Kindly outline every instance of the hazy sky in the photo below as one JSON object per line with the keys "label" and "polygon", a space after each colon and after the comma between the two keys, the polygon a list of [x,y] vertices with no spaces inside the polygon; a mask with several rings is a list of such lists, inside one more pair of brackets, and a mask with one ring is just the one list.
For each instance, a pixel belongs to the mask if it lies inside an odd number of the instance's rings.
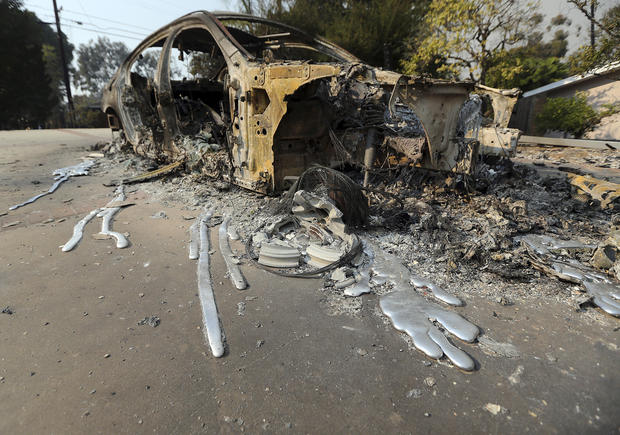
{"label": "hazy sky", "polygon": [[[131,49],[138,45],[144,38],[154,31],[181,16],[197,10],[236,10],[236,0],[93,0],[57,0],[58,7],[63,9],[60,13],[62,30],[76,47],[100,36],[105,36],[115,41],[122,41]],[[35,12],[41,21],[54,22],[53,0],[24,0],[24,6],[29,10]]]}
{"label": "hazy sky", "polygon": [[[61,10],[61,21],[63,28],[69,39],[76,47],[100,35],[108,37],[112,40],[124,42],[131,50],[151,32],[185,14],[197,10],[237,10],[237,0],[84,0],[56,0]],[[573,22],[569,29],[569,52],[588,41],[588,23],[581,13],[565,0],[540,0],[540,10],[546,17],[543,30],[550,18],[560,14],[566,14]],[[24,0],[25,7],[36,13],[42,21],[50,22],[54,21],[52,0]],[[619,4],[620,0],[602,0],[601,12],[612,6]],[[549,37],[553,36],[551,31]]]}

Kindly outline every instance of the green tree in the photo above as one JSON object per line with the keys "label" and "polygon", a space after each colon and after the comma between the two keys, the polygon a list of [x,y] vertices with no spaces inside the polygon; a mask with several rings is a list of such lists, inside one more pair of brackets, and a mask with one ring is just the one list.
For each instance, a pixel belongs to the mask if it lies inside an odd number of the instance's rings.
{"label": "green tree", "polygon": [[[514,0],[432,0],[424,19],[422,35],[412,44],[410,57],[402,64],[406,72],[416,74],[422,73],[426,70],[435,68],[440,75],[455,77],[466,76],[475,81],[486,83],[488,70],[493,64],[493,59],[501,53],[527,42],[527,35],[542,19],[536,12],[539,3]],[[446,61],[442,64],[437,64],[438,61]]]}
{"label": "green tree", "polygon": [[587,104],[587,94],[578,92],[575,96],[568,98],[561,97],[557,98],[548,98],[545,103],[541,111],[536,116],[537,127],[541,134],[548,130],[557,130],[570,133],[576,137],[580,137],[589,129],[598,123],[602,116]]}
{"label": "green tree", "polygon": [[[543,33],[539,31],[529,33],[526,44],[506,51],[501,51],[492,58],[486,76],[486,84],[493,87],[504,88],[519,88],[525,91],[539,87],[567,76],[569,72],[568,67],[561,59],[566,53],[568,32],[562,29],[557,29],[552,40],[548,42],[543,42]],[[547,32],[551,31],[553,27],[571,24],[562,14],[551,19],[551,23],[547,28]]]}
{"label": "green tree", "polygon": [[[57,110],[64,106],[66,95],[66,90],[63,75],[63,68],[60,57],[58,36],[56,31],[47,24],[40,22],[43,41],[42,45],[43,59],[45,65],[46,73],[50,79],[54,95],[57,102]],[[67,64],[70,73],[73,73],[72,65],[74,46],[69,41],[63,32],[62,37]]]}
{"label": "green tree", "polygon": [[[90,97],[100,98],[104,87],[112,77],[121,64],[130,53],[126,45],[122,42],[115,42],[106,37],[98,37],[96,41],[90,40],[88,44],[81,44],[77,51],[77,63],[78,67],[75,72],[73,80],[75,86],[88,93]],[[158,57],[153,52],[148,52],[139,56],[132,68],[132,72],[135,72],[145,77],[153,77],[157,67]]]}
{"label": "green tree", "polygon": [[122,62],[130,52],[123,42],[114,42],[106,37],[98,37],[96,41],[91,40],[88,44],[81,44],[77,51],[77,70],[74,76],[74,84],[82,90],[87,92],[94,96],[100,96],[105,85],[111,78]]}
{"label": "green tree", "polygon": [[103,128],[107,127],[106,116],[100,109],[100,103],[98,98],[88,95],[82,94],[84,95],[76,95],[73,97],[75,109],[74,115],[75,119],[75,126],[79,128]]}
{"label": "green tree", "polygon": [[262,16],[297,27],[309,33],[322,36],[348,50],[369,64],[390,69],[400,67],[400,62],[405,54],[406,42],[413,37],[419,29],[427,6],[431,0],[351,0],[344,2],[338,2],[331,0],[241,0],[240,5],[241,12]]}
{"label": "green tree", "polygon": [[43,40],[41,26],[35,14],[24,9],[21,0],[0,1],[0,66],[0,129],[15,128],[35,127],[44,123],[55,103],[54,95],[50,79],[46,73],[46,69],[42,53]]}
{"label": "green tree", "polygon": [[488,69],[486,83],[488,86],[500,88],[517,88],[526,91],[540,87],[558,80],[568,75],[568,67],[558,57],[542,57],[523,54],[521,50],[517,49],[504,52],[494,58],[492,64]]}
{"label": "green tree", "polygon": [[578,74],[588,71],[614,61],[620,61],[620,5],[610,8],[599,21],[589,13],[587,7],[589,3],[584,0],[569,0],[569,3],[575,4],[586,16],[598,31],[599,37],[594,39],[594,45],[591,44],[580,47],[569,59],[571,73]]}

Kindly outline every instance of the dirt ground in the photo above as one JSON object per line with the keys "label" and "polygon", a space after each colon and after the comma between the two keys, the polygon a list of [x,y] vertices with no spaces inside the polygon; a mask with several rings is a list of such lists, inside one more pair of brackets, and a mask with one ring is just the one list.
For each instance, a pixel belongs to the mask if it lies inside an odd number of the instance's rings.
{"label": "dirt ground", "polygon": [[[494,187],[472,201],[420,188],[415,197],[428,203],[440,215],[429,236],[422,218],[403,227],[379,216],[365,235],[400,256],[409,265],[416,265],[466,302],[464,307],[450,308],[480,327],[482,333],[475,344],[452,341],[475,359],[477,367],[471,374],[460,371],[445,360],[429,360],[382,316],[375,293],[347,299],[320,279],[299,280],[274,276],[242,260],[241,268],[250,286],[240,292],[230,283],[217,241],[217,227],[211,228],[212,267],[215,295],[226,342],[226,355],[213,359],[204,340],[195,264],[187,255],[188,228],[207,202],[216,206],[217,215],[229,209],[243,239],[248,237],[271,199],[211,182],[175,176],[127,187],[128,200],[135,204],[122,209],[114,220],[114,230],[129,234],[130,247],[118,250],[112,240],[97,240],[90,236],[100,230],[98,217],[87,225],[80,245],[66,254],[58,248],[70,238],[75,222],[112,199],[114,189],[103,184],[138,172],[141,163],[130,157],[99,158],[88,176],[71,178],[52,194],[11,212],[8,208],[46,190],[53,183],[51,173],[55,169],[79,163],[94,143],[111,138],[108,130],[0,132],[0,214],[0,263],[0,308],[9,307],[12,314],[0,312],[0,433],[379,433],[620,433],[620,320],[591,306],[577,307],[584,294],[579,287],[531,271],[515,280],[496,270],[522,267],[516,260],[479,264],[486,250],[450,257],[450,252],[481,225],[464,210],[480,200],[489,214],[491,196],[502,197]],[[586,240],[601,240],[614,213],[586,212],[576,205],[561,216],[547,204],[527,204],[531,219],[560,236],[577,232]],[[549,151],[527,149],[517,157],[520,164],[553,159]],[[593,166],[619,177],[615,156],[593,156]],[[499,250],[517,256],[517,248],[500,248],[505,233],[492,232]],[[157,327],[137,324],[151,315],[162,321]],[[243,254],[242,242],[233,242],[233,249]],[[544,198],[550,199],[558,187],[551,187]]]}

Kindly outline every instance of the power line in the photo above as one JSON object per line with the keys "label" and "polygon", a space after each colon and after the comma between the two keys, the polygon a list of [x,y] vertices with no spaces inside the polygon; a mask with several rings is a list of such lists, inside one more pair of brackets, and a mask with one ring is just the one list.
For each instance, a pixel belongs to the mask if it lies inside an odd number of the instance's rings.
{"label": "power line", "polygon": [[107,32],[95,29],[91,29],[81,26],[72,25],[64,23],[63,26],[65,26],[71,28],[79,29],[90,32],[102,34],[107,35],[120,37],[141,41],[145,38],[140,38],[126,35],[109,32]]}
{"label": "power line", "polygon": [[[93,24],[89,24],[93,27],[97,28],[98,29],[106,31],[111,30],[115,31],[114,30],[137,35],[144,37],[146,37],[145,33],[136,32],[129,30],[125,30],[121,28],[115,27],[103,27]],[[67,18],[63,18],[63,20],[72,22],[81,26],[85,25],[84,24],[83,22]]]}
{"label": "power line", "polygon": [[[78,5],[79,3],[80,8],[85,15],[87,15],[86,12],[86,11],[83,6],[81,1],[79,0],[78,1]],[[89,22],[94,26],[95,26],[92,20],[88,17]]]}
{"label": "power line", "polygon": [[[142,34],[137,32],[127,31],[120,28],[103,28],[99,26],[93,25],[97,29],[88,28],[89,24],[85,24],[79,21],[66,18],[61,18],[62,24],[68,27],[105,34],[108,34],[114,36],[120,36],[137,40],[141,40],[147,37],[149,35]],[[105,30],[118,30],[122,32],[129,33],[136,35],[141,36],[141,38],[134,37],[134,36],[119,34],[108,32]],[[41,16],[48,17],[53,17],[48,14],[40,14]],[[75,23],[78,26],[71,24],[67,22]]]}
{"label": "power line", "polygon": [[[144,30],[150,32],[154,30],[147,28],[128,23],[118,21],[92,15],[86,13],[82,13],[62,8],[62,12],[67,12],[75,15],[84,16],[94,19],[113,23],[131,27],[138,29]],[[33,8],[43,10],[49,13],[49,9],[36,5],[27,5],[28,8]]]}

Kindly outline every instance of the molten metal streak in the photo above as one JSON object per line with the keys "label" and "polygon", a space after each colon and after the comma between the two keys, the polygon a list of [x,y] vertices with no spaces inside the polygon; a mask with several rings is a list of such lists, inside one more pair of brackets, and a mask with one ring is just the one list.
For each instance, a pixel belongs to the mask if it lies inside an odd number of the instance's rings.
{"label": "molten metal streak", "polygon": [[228,225],[231,219],[230,216],[225,216],[222,223],[219,228],[219,240],[220,250],[227,266],[231,281],[239,291],[246,288],[247,284],[237,264],[233,263],[233,254],[228,241]]}
{"label": "molten metal streak", "polygon": [[88,175],[88,170],[94,163],[94,161],[89,160],[76,165],[64,168],[58,169],[53,172],[55,182],[48,191],[37,195],[29,199],[22,203],[10,207],[9,210],[14,210],[31,203],[42,197],[52,193],[64,182],[73,176],[82,175]]}
{"label": "molten metal streak", "polygon": [[97,215],[98,217],[102,217],[102,226],[100,234],[108,235],[114,237],[116,240],[116,244],[117,248],[126,248],[129,244],[127,238],[122,234],[111,230],[111,226],[112,220],[115,214],[120,211],[121,207],[108,207],[116,202],[120,202],[126,199],[123,186],[121,185],[116,189],[117,196],[101,211]]}
{"label": "molten metal streak", "polygon": [[199,297],[201,303],[204,327],[203,330],[214,357],[221,357],[224,353],[224,347],[217,308],[214,296],[210,271],[210,257],[209,253],[210,247],[207,224],[213,212],[209,211],[201,217],[199,222],[200,248],[198,262],[197,273]]}
{"label": "molten metal streak", "polygon": [[62,246],[62,251],[65,252],[71,251],[79,242],[83,236],[83,232],[84,228],[88,222],[94,218],[102,209],[96,209],[92,211],[74,226],[73,234],[69,241]]}

